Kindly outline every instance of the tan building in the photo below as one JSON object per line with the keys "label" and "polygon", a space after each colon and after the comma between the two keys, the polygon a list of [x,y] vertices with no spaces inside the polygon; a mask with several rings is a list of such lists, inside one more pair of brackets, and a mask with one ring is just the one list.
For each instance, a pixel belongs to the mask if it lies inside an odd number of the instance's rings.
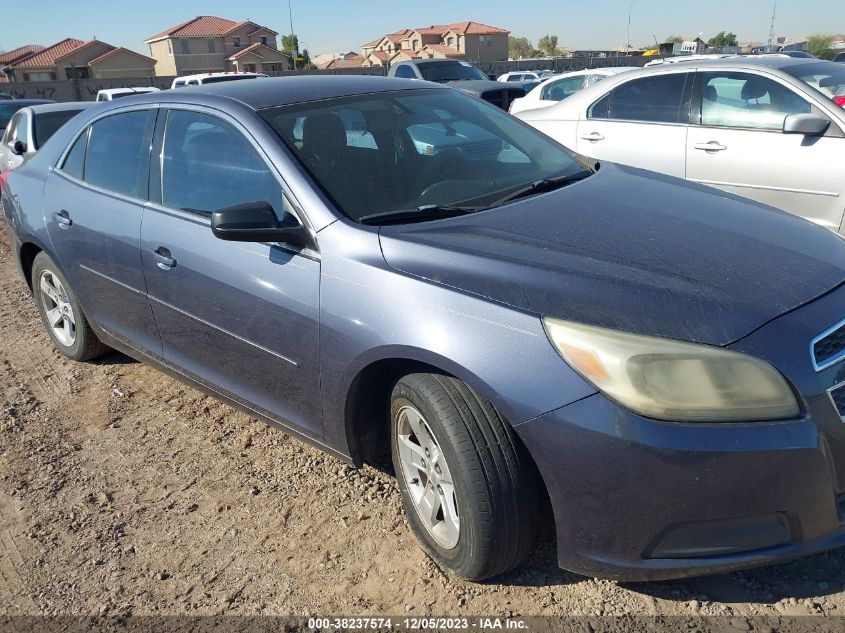
{"label": "tan building", "polygon": [[96,40],[83,41],[73,38],[67,38],[60,42],[19,58],[8,64],[1,70],[12,81],[39,81],[117,77],[143,77],[154,76],[156,60],[127,49]]}
{"label": "tan building", "polygon": [[362,45],[363,66],[388,65],[396,61],[437,58],[464,59],[471,62],[501,61],[508,59],[508,42],[509,30],[470,21],[443,25],[434,25],[413,29],[403,29]]}
{"label": "tan building", "polygon": [[198,16],[144,40],[149,47],[151,56],[157,60],[156,73],[163,76],[196,74],[210,72],[252,71],[257,72],[288,70],[288,56],[277,49],[277,32],[248,20],[238,22],[214,16]]}
{"label": "tan building", "polygon": [[0,54],[0,83],[7,83],[11,80],[10,76],[6,74],[6,69],[16,62],[35,53],[40,52],[45,46],[30,44]]}

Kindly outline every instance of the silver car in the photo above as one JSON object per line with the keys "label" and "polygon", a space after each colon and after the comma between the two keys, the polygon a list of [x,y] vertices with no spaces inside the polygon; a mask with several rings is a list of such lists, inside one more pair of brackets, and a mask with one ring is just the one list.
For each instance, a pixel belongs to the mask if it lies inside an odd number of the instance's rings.
{"label": "silver car", "polygon": [[845,65],[781,56],[736,56],[713,60],[698,60],[658,65],[609,78],[547,108],[521,112],[517,116],[581,154],[597,159],[635,166],[709,185],[787,210],[833,230],[843,232],[845,188]]}
{"label": "silver car", "polygon": [[25,158],[33,154],[65,123],[83,110],[93,105],[96,102],[70,102],[66,103],[48,103],[23,107],[14,114],[4,132],[0,146],[0,172],[17,168]]}

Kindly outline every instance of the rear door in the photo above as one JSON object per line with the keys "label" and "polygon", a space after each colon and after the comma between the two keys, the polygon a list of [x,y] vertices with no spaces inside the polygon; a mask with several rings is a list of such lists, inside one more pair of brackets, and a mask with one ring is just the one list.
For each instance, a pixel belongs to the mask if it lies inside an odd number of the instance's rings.
{"label": "rear door", "polygon": [[638,77],[618,85],[589,107],[577,126],[577,152],[593,158],[630,165],[679,177],[685,177],[686,138],[689,120],[693,73],[685,70]]}
{"label": "rear door", "polygon": [[794,213],[833,230],[839,230],[845,208],[845,170],[842,159],[845,154],[845,133],[833,120],[825,136],[815,137],[783,133],[784,120],[789,114],[802,113],[826,114],[791,86],[772,75],[750,71],[725,71],[698,72],[697,107],[687,140],[687,177],[697,182],[717,187]]}
{"label": "rear door", "polygon": [[182,372],[272,418],[286,420],[314,438],[322,435],[319,383],[318,343],[320,255],[284,244],[233,242],[216,239],[210,228],[210,212],[231,205],[260,201],[270,203],[282,222],[288,213],[304,219],[301,211],[296,211],[277,173],[243,125],[215,110],[172,108],[157,132],[154,153],[161,158],[155,165],[151,179],[154,190],[143,221],[141,257],[156,321],[162,336],[165,360]]}
{"label": "rear door", "polygon": [[144,206],[147,199],[150,145],[158,108],[136,108],[100,118],[82,132],[66,152],[57,169],[51,171],[44,185],[44,211],[53,254],[72,284],[88,319],[126,345],[154,356],[161,356],[161,344],[147,296],[140,256],[140,236]]}

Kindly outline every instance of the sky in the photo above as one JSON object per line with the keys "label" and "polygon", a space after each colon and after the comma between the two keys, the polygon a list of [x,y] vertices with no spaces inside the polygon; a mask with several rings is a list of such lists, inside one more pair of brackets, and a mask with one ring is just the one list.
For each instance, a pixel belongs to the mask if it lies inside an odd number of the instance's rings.
{"label": "sky", "polygon": [[[613,49],[626,44],[629,8],[631,15],[631,46],[643,46],[671,35],[695,36],[702,32],[705,40],[722,30],[735,32],[741,41],[765,41],[768,37],[773,6],[772,0],[633,0],[597,0],[576,2],[569,0],[429,0],[421,2],[351,2],[347,0],[291,0],[294,31],[299,35],[300,45],[312,54],[360,49],[361,44],[401,28],[471,20],[508,29],[513,35],[527,37],[535,44],[545,34],[558,35],[559,46],[577,49]],[[0,48],[8,50],[30,43],[49,45],[66,37],[93,38],[148,54],[144,39],[198,15],[216,15],[234,20],[250,19],[284,34],[291,31],[287,0],[260,0],[243,4],[220,0],[44,0],[8,1],[0,21]],[[782,0],[777,4],[776,35],[793,39],[817,33],[845,34],[845,0]]]}

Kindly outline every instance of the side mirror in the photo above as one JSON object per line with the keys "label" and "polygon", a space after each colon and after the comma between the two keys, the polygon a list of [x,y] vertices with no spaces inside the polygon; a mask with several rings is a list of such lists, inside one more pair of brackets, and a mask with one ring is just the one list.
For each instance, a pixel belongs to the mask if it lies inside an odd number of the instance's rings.
{"label": "side mirror", "polygon": [[799,134],[809,136],[821,136],[826,132],[830,125],[830,121],[823,117],[813,114],[791,114],[784,119],[783,134]]}
{"label": "side mirror", "polygon": [[284,242],[298,246],[312,248],[313,242],[306,228],[294,220],[292,215],[290,225],[286,226],[280,223],[271,204],[267,202],[250,202],[224,208],[213,212],[211,218],[211,230],[217,238],[228,241],[253,242]]}
{"label": "side mirror", "polygon": [[12,151],[15,155],[22,156],[27,152],[27,146],[23,142],[19,140],[15,140],[12,146]]}

